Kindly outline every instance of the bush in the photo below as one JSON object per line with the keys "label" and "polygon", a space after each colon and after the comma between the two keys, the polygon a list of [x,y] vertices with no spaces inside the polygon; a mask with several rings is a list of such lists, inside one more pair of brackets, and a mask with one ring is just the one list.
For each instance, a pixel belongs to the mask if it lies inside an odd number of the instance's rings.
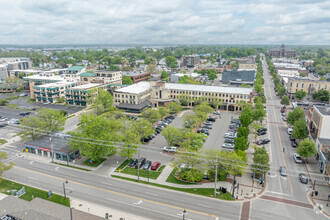
{"label": "bush", "polygon": [[16,89],[16,92],[20,92],[24,90],[24,87],[19,87],[21,88]]}
{"label": "bush", "polygon": [[67,114],[69,113],[65,110],[60,110],[60,113],[65,116],[69,115]]}
{"label": "bush", "polygon": [[10,102],[6,101],[8,100],[2,99],[0,101],[0,106],[4,106],[8,103]]}
{"label": "bush", "polygon": [[180,171],[179,176],[180,178],[189,182],[198,182],[202,180],[203,178],[203,173],[200,171],[196,169],[184,169]]}
{"label": "bush", "polygon": [[[217,181],[225,181],[227,177],[227,173],[223,170],[222,169],[218,169],[217,172]],[[209,180],[213,182],[215,177],[215,169],[210,169],[207,174]]]}

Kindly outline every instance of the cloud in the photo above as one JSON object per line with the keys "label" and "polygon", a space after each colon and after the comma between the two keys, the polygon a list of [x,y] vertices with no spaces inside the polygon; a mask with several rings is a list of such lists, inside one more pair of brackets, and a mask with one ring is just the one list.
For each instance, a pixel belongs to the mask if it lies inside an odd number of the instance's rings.
{"label": "cloud", "polygon": [[2,11],[0,15],[0,44],[37,44],[90,43],[129,44],[133,43],[148,44],[176,43],[185,44],[279,44],[283,42],[290,44],[328,44],[330,33],[329,27],[330,17],[330,2],[319,0],[271,0],[267,1],[259,0],[134,0],[46,0],[20,0],[10,1],[0,0]]}

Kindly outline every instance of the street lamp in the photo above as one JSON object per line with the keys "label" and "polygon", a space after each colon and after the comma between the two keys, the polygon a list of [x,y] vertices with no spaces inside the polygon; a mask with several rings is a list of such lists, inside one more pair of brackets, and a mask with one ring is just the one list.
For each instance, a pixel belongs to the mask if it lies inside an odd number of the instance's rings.
{"label": "street lamp", "polygon": [[65,201],[66,199],[66,195],[65,184],[69,183],[68,182],[67,179],[64,183],[63,181],[63,186]]}
{"label": "street lamp", "polygon": [[185,216],[187,213],[188,212],[184,209],[182,213],[183,213],[183,220],[185,220]]}

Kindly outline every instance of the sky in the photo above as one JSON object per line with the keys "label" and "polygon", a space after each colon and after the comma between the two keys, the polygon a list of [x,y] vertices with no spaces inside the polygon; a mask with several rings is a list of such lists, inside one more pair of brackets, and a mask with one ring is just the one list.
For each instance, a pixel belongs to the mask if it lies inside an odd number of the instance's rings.
{"label": "sky", "polygon": [[330,45],[330,0],[320,0],[0,0],[1,11],[0,16],[0,44],[144,44],[148,45],[157,44],[278,44],[283,43],[293,45]]}

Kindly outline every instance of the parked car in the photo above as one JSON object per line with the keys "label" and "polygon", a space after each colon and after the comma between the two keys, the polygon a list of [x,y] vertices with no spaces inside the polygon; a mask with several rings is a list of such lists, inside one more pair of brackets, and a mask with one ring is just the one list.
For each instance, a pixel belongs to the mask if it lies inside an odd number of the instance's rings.
{"label": "parked car", "polygon": [[291,141],[292,148],[293,146],[294,148],[298,146],[296,142],[295,141]]}
{"label": "parked car", "polygon": [[32,106],[33,107],[28,107],[28,111],[29,110],[33,111],[37,109],[36,108]]}
{"label": "parked car", "polygon": [[291,135],[293,131],[293,129],[292,128],[288,128],[287,131],[288,134]]}
{"label": "parked car", "polygon": [[304,173],[300,173],[298,174],[299,180],[300,182],[306,184],[308,183],[308,176]]}
{"label": "parked car", "polygon": [[51,103],[50,101],[47,101],[42,104],[47,105]]}
{"label": "parked car", "polygon": [[30,112],[22,112],[18,115],[25,116],[30,114]]}
{"label": "parked car", "polygon": [[214,109],[213,114],[218,115],[220,115],[220,112],[215,110]]}
{"label": "parked car", "polygon": [[199,133],[203,133],[207,135],[209,135],[209,130],[204,128],[200,129],[196,132]]}
{"label": "parked car", "polygon": [[161,163],[159,162],[154,162],[151,167],[151,170],[156,170],[160,167]]}
{"label": "parked car", "polygon": [[27,97],[29,95],[25,93],[23,93],[18,96],[20,97]]}
{"label": "parked car", "polygon": [[264,135],[268,132],[264,131],[260,131],[262,132],[258,132],[258,136]]}
{"label": "parked car", "polygon": [[228,132],[226,133],[225,134],[225,138],[228,138],[230,136],[235,136],[236,138],[236,133],[232,132]]}
{"label": "parked car", "polygon": [[150,160],[147,160],[142,167],[142,169],[147,170],[149,169],[152,163]]}
{"label": "parked car", "polygon": [[170,147],[166,146],[163,148],[163,151],[174,153],[177,152],[177,147],[173,146]]}
{"label": "parked car", "polygon": [[138,163],[135,164],[135,168],[141,168],[144,164],[146,162],[146,158],[142,157],[141,157],[138,162]]}
{"label": "parked car", "polygon": [[214,124],[210,121],[207,121],[202,124],[206,125],[210,125]]}
{"label": "parked car", "polygon": [[5,123],[1,123],[0,126],[0,128],[7,126],[7,124]]}
{"label": "parked car", "polygon": [[291,135],[289,137],[290,141],[295,141],[295,137],[294,139]]}
{"label": "parked car", "polygon": [[255,143],[258,145],[268,144],[270,141],[269,139],[260,139]]}
{"label": "parked car", "polygon": [[229,128],[232,129],[237,129],[239,126],[236,124],[230,124]]}
{"label": "parked car", "polygon": [[234,139],[226,138],[225,140],[225,144],[226,143],[234,144]]}
{"label": "parked car", "polygon": [[175,116],[168,116],[166,117],[165,118],[165,119],[169,119],[174,120],[175,118]]}
{"label": "parked car", "polygon": [[222,145],[223,148],[232,149],[234,149],[234,146],[236,145],[232,144],[226,143]]}
{"label": "parked car", "polygon": [[283,121],[286,121],[287,119],[286,115],[285,117],[284,115],[282,118]]}
{"label": "parked car", "polygon": [[295,153],[294,153],[293,157],[295,162],[298,163],[302,163],[302,159],[299,154]]}
{"label": "parked car", "polygon": [[283,176],[287,176],[287,171],[285,167],[283,166],[281,166],[279,170],[280,171],[280,175]]}
{"label": "parked car", "polygon": [[1,117],[0,120],[0,122],[3,122],[7,120],[7,118],[5,117]]}
{"label": "parked car", "polygon": [[208,120],[206,121],[210,121],[215,122],[216,121],[215,117],[210,117],[206,119]]}
{"label": "parked car", "polygon": [[129,164],[130,167],[133,167],[137,164],[138,160],[139,159],[133,159]]}
{"label": "parked car", "polygon": [[267,128],[263,127],[264,128],[260,128],[256,131],[258,132],[267,131]]}
{"label": "parked car", "polygon": [[148,143],[151,139],[148,137],[144,138],[141,140],[146,143]]}
{"label": "parked car", "polygon": [[206,129],[212,129],[212,126],[210,125],[203,125],[203,127],[201,128]]}

